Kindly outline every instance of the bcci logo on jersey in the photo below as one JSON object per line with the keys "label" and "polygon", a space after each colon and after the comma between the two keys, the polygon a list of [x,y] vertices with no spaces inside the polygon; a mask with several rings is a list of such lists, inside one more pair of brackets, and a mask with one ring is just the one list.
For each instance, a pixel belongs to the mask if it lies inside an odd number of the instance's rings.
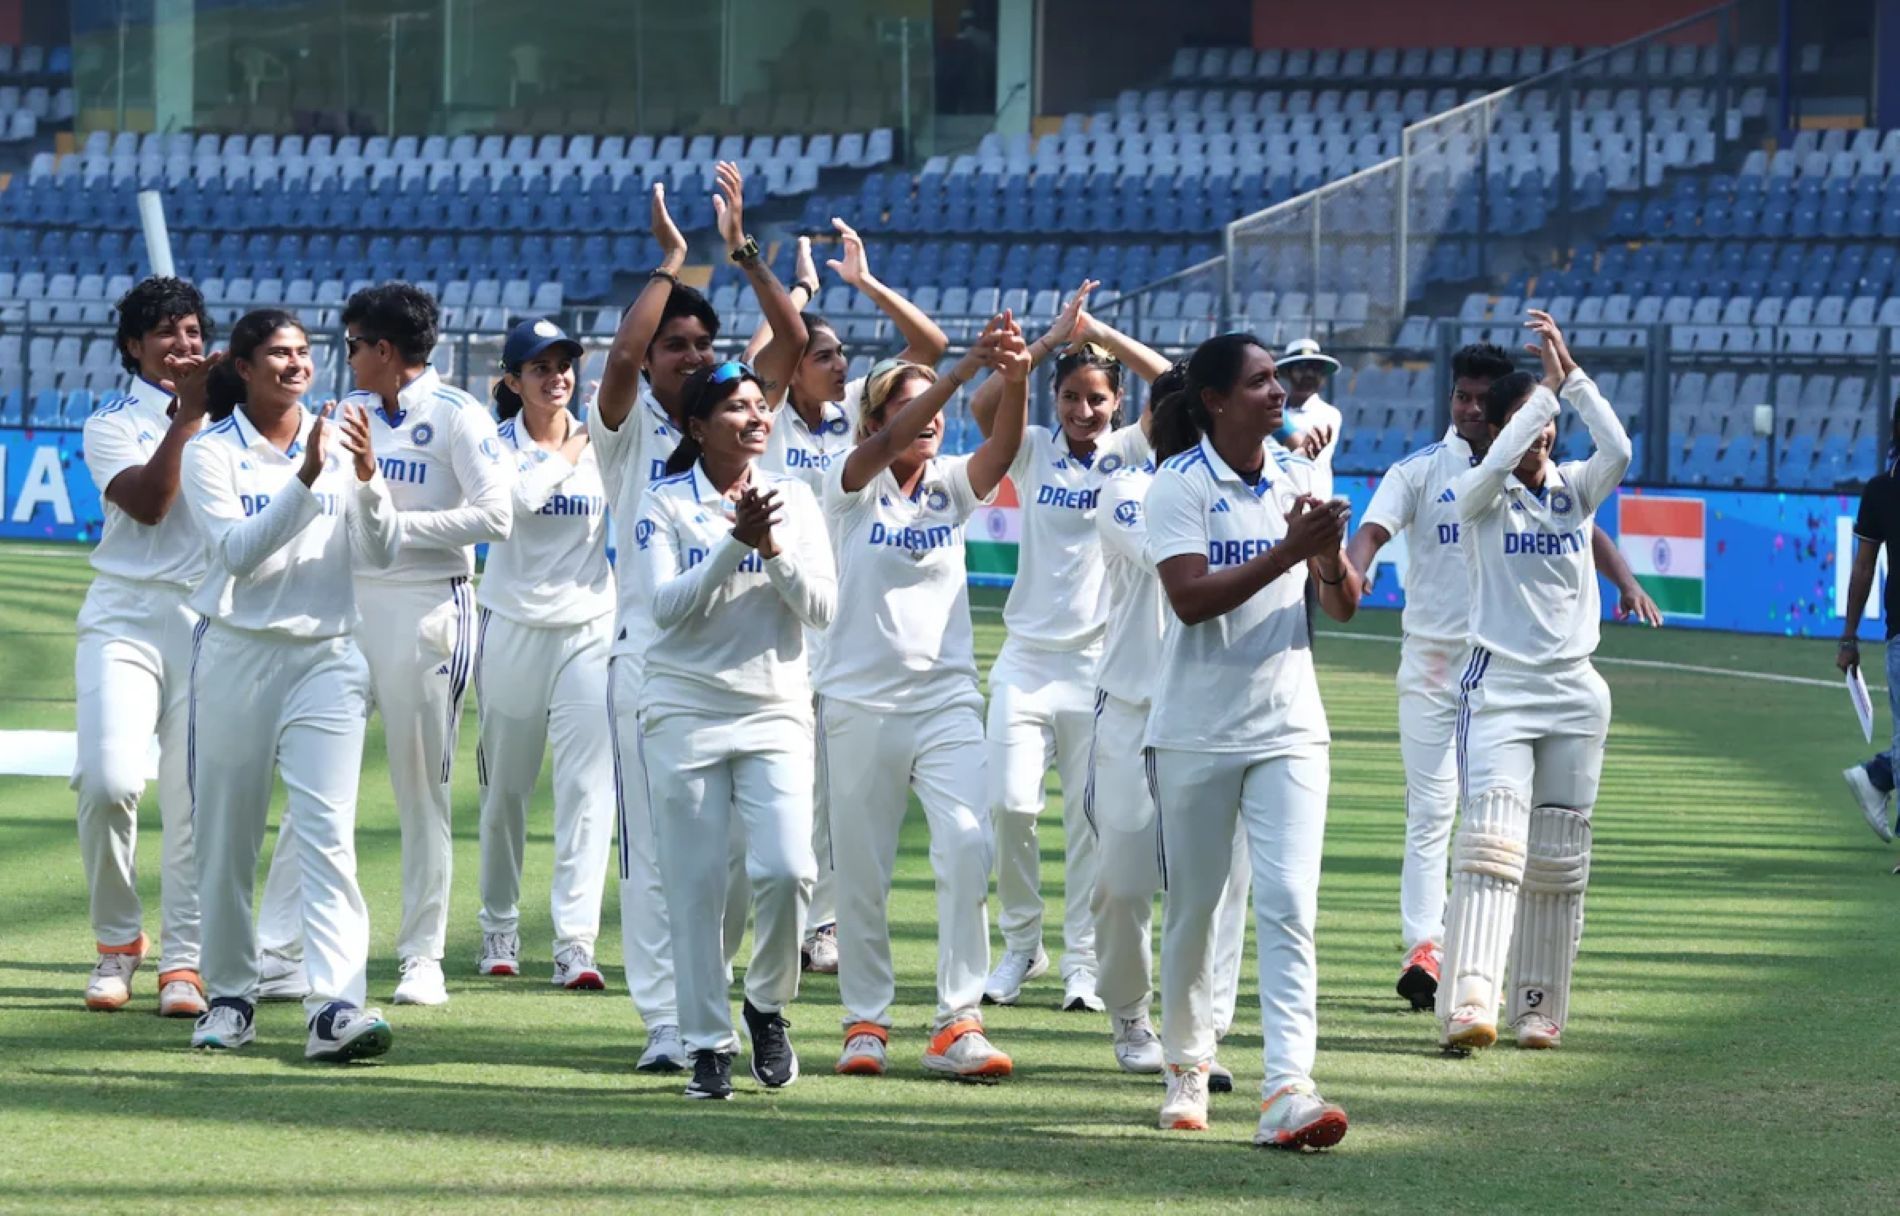
{"label": "bcci logo on jersey", "polygon": [[427,421],[416,425],[412,430],[410,438],[412,443],[418,447],[425,447],[432,441],[434,434],[433,428]]}
{"label": "bcci logo on jersey", "polygon": [[925,496],[925,504],[928,509],[934,512],[946,511],[949,505],[949,497],[946,491],[940,487],[932,486]]}

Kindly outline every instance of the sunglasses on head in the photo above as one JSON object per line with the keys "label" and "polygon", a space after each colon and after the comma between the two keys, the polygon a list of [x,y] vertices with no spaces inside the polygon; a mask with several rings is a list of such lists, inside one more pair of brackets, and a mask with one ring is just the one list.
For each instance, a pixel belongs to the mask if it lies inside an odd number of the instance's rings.
{"label": "sunglasses on head", "polygon": [[708,385],[721,385],[737,379],[748,377],[758,379],[757,374],[751,366],[743,361],[729,360],[713,366],[708,373],[707,381]]}

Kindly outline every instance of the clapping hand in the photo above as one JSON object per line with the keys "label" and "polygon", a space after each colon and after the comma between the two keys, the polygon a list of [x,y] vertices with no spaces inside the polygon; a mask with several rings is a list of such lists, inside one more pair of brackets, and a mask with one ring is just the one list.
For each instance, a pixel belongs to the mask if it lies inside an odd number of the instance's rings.
{"label": "clapping hand", "polygon": [[178,401],[178,415],[189,421],[203,417],[206,411],[206,390],[210,372],[224,360],[226,352],[216,351],[200,356],[167,356],[165,361],[172,378],[162,386],[171,390]]}
{"label": "clapping hand", "polygon": [[777,556],[780,551],[773,534],[773,527],[783,520],[778,512],[780,500],[776,492],[769,490],[762,491],[749,487],[741,493],[736,503],[735,520],[732,535],[741,543],[756,550],[761,557],[768,560]]}
{"label": "clapping hand", "polygon": [[1351,507],[1342,501],[1326,502],[1310,495],[1301,495],[1296,499],[1292,510],[1286,515],[1287,533],[1281,544],[1296,561],[1336,554],[1344,542]]}
{"label": "clapping hand", "polygon": [[745,247],[743,175],[739,165],[721,160],[715,168],[717,190],[713,197],[717,229],[725,242],[729,253],[736,253]]}
{"label": "clapping hand", "polygon": [[651,191],[651,231],[662,252],[662,266],[675,273],[684,264],[688,251],[687,243],[666,207],[664,182],[655,181]]}
{"label": "clapping hand", "polygon": [[865,280],[872,277],[863,241],[857,231],[841,218],[834,217],[832,223],[842,242],[843,258],[827,260],[827,266],[845,282],[855,288],[861,288]]}
{"label": "clapping hand", "polygon": [[343,448],[352,455],[356,477],[359,482],[367,482],[375,475],[376,467],[373,451],[368,413],[364,407],[352,404],[344,404],[341,426]]}
{"label": "clapping hand", "polygon": [[1559,390],[1567,377],[1578,366],[1570,354],[1561,331],[1549,313],[1533,309],[1528,312],[1530,319],[1524,325],[1538,336],[1540,341],[1526,344],[1527,350],[1538,355],[1543,364],[1544,374],[1543,384],[1554,393]]}
{"label": "clapping hand", "polygon": [[328,401],[317,411],[306,439],[297,477],[307,487],[312,487],[323,471],[327,458],[325,450],[327,437],[328,423],[334,413],[336,402]]}

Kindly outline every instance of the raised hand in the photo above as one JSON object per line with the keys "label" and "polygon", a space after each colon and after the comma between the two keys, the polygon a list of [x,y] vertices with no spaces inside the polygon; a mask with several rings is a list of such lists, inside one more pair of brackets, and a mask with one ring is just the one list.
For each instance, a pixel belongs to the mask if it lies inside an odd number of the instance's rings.
{"label": "raised hand", "polygon": [[679,266],[684,265],[689,246],[669,213],[665,200],[665,184],[656,180],[651,189],[651,231],[661,250],[663,266],[676,272]]}
{"label": "raised hand", "polygon": [[1301,431],[1290,440],[1289,449],[1302,455],[1309,459],[1316,459],[1333,438],[1334,434],[1333,428],[1321,424]]}
{"label": "raised hand", "polygon": [[1529,319],[1524,325],[1539,337],[1539,341],[1525,344],[1527,350],[1538,355],[1544,367],[1544,383],[1553,393],[1558,390],[1570,372],[1577,368],[1576,362],[1570,355],[1559,327],[1548,313],[1533,309],[1528,312]]}
{"label": "raised hand", "polygon": [[804,284],[816,291],[819,280],[812,249],[811,239],[807,236],[800,236],[797,241],[793,280],[793,285]]}
{"label": "raised hand", "polygon": [[325,403],[318,411],[308,434],[297,476],[306,487],[312,487],[324,468],[327,459],[326,448],[328,424],[337,405],[333,400]]}
{"label": "raised hand", "polygon": [[1067,301],[1048,331],[1038,341],[1038,345],[1045,347],[1045,354],[1054,350],[1084,342],[1088,339],[1092,320],[1085,311],[1089,294],[1100,285],[1098,281],[1090,279],[1084,281]]}
{"label": "raised hand", "polygon": [[775,558],[780,551],[772,530],[783,518],[778,513],[780,501],[776,491],[762,491],[748,487],[737,500],[733,536],[741,543],[753,548],[765,559]]}
{"label": "raised hand", "polygon": [[746,243],[743,214],[744,203],[743,175],[738,165],[732,162],[720,161],[715,168],[717,190],[713,197],[717,228],[730,253],[740,251]]}
{"label": "raised hand", "polygon": [[1003,325],[1004,317],[1000,315],[992,318],[952,370],[952,376],[960,383],[968,383],[980,371],[996,367],[995,352]]}
{"label": "raised hand", "polygon": [[1300,495],[1287,515],[1287,533],[1280,546],[1295,560],[1305,560],[1337,553],[1344,541],[1349,508],[1341,509],[1341,504],[1329,503],[1308,495]]}
{"label": "raised hand", "polygon": [[1010,311],[1007,310],[992,322],[997,325],[990,348],[991,366],[1004,381],[1013,384],[1025,384],[1034,365],[1023,337],[1021,329]]}
{"label": "raised hand", "polygon": [[216,351],[200,356],[166,356],[166,363],[172,378],[166,383],[178,401],[177,417],[190,421],[203,417],[206,411],[206,390],[210,372],[224,360],[226,352]]}
{"label": "raised hand", "polygon": [[863,240],[857,231],[841,218],[834,217],[831,223],[841,238],[844,257],[827,261],[827,266],[845,282],[855,288],[861,287],[865,279],[871,276]]}
{"label": "raised hand", "polygon": [[367,482],[375,475],[376,467],[373,451],[368,413],[363,407],[346,403],[341,423],[342,447],[352,455],[357,480]]}

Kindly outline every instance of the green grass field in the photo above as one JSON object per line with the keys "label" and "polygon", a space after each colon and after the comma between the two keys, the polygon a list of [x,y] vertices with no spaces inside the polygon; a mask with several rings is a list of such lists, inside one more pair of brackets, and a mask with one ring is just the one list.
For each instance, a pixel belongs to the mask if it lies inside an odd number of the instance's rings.
{"label": "green grass field", "polygon": [[[682,1101],[678,1082],[631,1072],[643,1036],[614,965],[608,994],[559,994],[546,985],[548,821],[533,824],[524,896],[525,977],[507,982],[475,977],[476,788],[471,754],[457,768],[457,875],[446,1009],[391,1009],[397,1047],[379,1063],[344,1069],[305,1064],[297,1008],[264,1006],[256,1045],[232,1057],[191,1054],[185,1024],[155,1018],[152,971],[142,971],[126,1013],[88,1014],[78,999],[92,957],[70,794],[59,780],[0,778],[0,1202],[4,1210],[385,1209],[618,1210],[1150,1209],[1190,1201],[1294,1211],[1603,1210],[1891,1212],[1900,1206],[1891,1138],[1900,1109],[1900,1031],[1894,1013],[1900,880],[1844,794],[1836,771],[1861,749],[1839,689],[1688,673],[1670,664],[1829,677],[1827,643],[1616,629],[1602,653],[1665,666],[1603,665],[1616,702],[1573,1021],[1563,1051],[1442,1058],[1430,1022],[1393,996],[1402,811],[1393,686],[1395,616],[1379,612],[1321,644],[1322,681],[1335,736],[1333,798],[1320,903],[1320,1083],[1353,1119],[1346,1142],[1325,1156],[1272,1155],[1249,1147],[1261,1067],[1252,961],[1224,1059],[1239,1076],[1204,1136],[1153,1131],[1160,1081],[1117,1071],[1100,1015],[1058,1013],[1054,979],[1031,985],[1023,1006],[990,1014],[991,1034],[1018,1062],[1014,1079],[990,1088],[926,1079],[917,1063],[932,1005],[933,903],[920,820],[909,823],[893,907],[900,973],[893,1075],[876,1082],[830,1076],[840,1012],[832,979],[811,978],[790,1014],[807,1073],[792,1089],[769,1096],[746,1079],[729,1105]],[[71,728],[72,623],[89,571],[75,552],[17,545],[0,551],[0,728]],[[358,843],[373,920],[372,997],[385,1002],[393,985],[398,835],[377,732],[372,728]],[[1043,840],[1047,895],[1060,892],[1060,818],[1051,813]],[[140,853],[155,915],[157,826],[149,801]],[[618,964],[617,909],[610,883],[600,958]],[[978,618],[985,667],[1001,636],[989,610]]]}

